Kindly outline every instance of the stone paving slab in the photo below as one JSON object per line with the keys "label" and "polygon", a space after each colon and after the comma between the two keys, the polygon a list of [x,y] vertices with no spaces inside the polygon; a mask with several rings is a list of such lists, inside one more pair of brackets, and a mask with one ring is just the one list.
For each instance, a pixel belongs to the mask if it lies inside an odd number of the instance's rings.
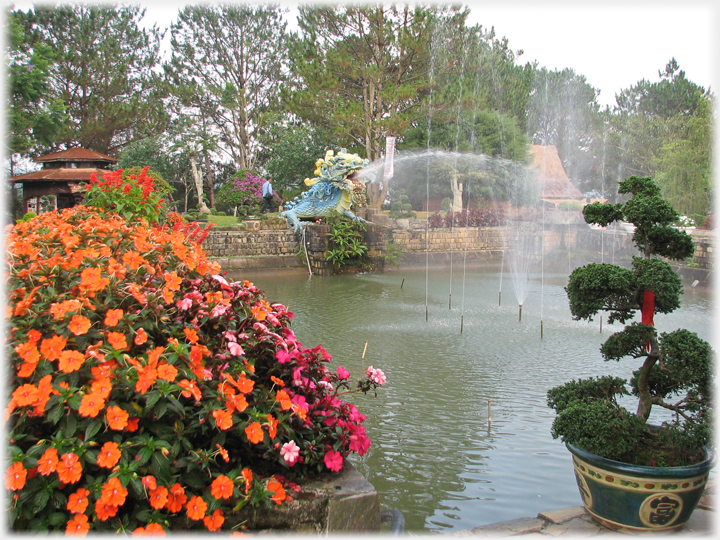
{"label": "stone paving slab", "polygon": [[527,536],[557,537],[563,535],[580,538],[611,534],[619,537],[644,536],[661,536],[674,535],[696,537],[712,536],[717,538],[720,534],[720,526],[714,504],[716,484],[715,479],[711,476],[702,497],[690,518],[683,528],[675,532],[641,532],[626,534],[616,532],[596,523],[583,506],[574,506],[540,513],[534,518],[521,518],[486,525],[467,530],[452,532],[449,536],[478,536],[482,537]]}

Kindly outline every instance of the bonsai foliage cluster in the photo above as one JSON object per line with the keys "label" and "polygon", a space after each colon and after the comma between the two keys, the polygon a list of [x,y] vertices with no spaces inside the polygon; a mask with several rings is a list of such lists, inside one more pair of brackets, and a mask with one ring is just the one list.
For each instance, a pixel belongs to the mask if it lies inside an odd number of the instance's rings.
{"label": "bonsai foliage cluster", "polygon": [[326,367],[331,357],[322,347],[304,348],[288,326],[292,316],[282,304],[270,303],[250,281],[227,282],[191,238],[201,239],[204,232],[175,214],[163,225],[83,206],[41,215],[13,227],[8,236],[8,307],[9,393],[5,415],[9,455],[5,475],[10,526],[16,530],[64,530],[69,533],[84,533],[89,530],[158,533],[173,529],[205,529],[213,531],[233,527],[231,515],[245,505],[274,507],[290,497],[298,487],[291,480],[322,471],[339,471],[349,452],[366,453],[370,443],[362,424],[365,418],[353,405],[342,400],[342,393],[373,390],[386,379],[381,370],[370,368],[353,389],[347,371],[339,365],[333,373]]}
{"label": "bonsai foliage cluster", "polygon": [[505,221],[505,215],[502,209],[480,208],[474,209],[467,209],[457,212],[448,211],[444,216],[437,212],[429,216],[429,227],[434,228],[471,227],[501,226]]}
{"label": "bonsai foliage cluster", "polygon": [[[658,334],[654,326],[653,313],[670,313],[680,306],[681,280],[665,258],[679,261],[693,255],[694,245],[688,234],[673,227],[679,215],[660,195],[660,190],[651,178],[632,176],[619,183],[619,193],[633,195],[625,204],[589,204],[582,210],[587,223],[605,226],[619,219],[635,224],[633,240],[643,256],[633,257],[631,269],[609,264],[592,263],[572,271],[566,290],[573,318],[590,320],[601,311],[609,312],[608,321],[626,323],[640,311],[641,321],[632,321],[621,331],[612,335],[601,347],[601,353],[606,361],[630,357],[641,362],[629,381],[610,376],[574,381],[548,391],[548,405],[558,412],[551,431],[554,437],[606,458],[629,463],[649,465],[668,465],[687,464],[709,440],[711,425],[711,393],[713,382],[710,345],[695,334],[683,329]],[[646,423],[654,405],[672,412],[673,419],[651,429]],[[617,397],[631,394],[638,398],[637,411],[633,414],[618,404]]]}

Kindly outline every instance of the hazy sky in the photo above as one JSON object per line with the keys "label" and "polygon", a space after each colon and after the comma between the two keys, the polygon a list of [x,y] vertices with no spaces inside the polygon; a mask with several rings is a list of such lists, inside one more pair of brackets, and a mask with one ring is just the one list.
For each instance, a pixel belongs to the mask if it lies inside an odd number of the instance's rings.
{"label": "hazy sky", "polygon": [[[580,1],[556,0],[473,0],[465,3],[471,10],[469,21],[487,28],[494,26],[497,35],[507,37],[511,50],[523,49],[524,53],[519,59],[522,63],[537,60],[539,65],[552,69],[572,68],[577,73],[585,76],[589,84],[601,91],[599,101],[601,105],[613,105],[615,93],[633,85],[644,78],[652,82],[659,80],[658,73],[674,56],[688,79],[715,92],[718,73],[714,73],[720,41],[714,37],[713,29],[720,28],[720,10],[714,0],[632,0]],[[160,27],[167,27],[175,18],[178,8],[188,2],[175,0],[161,3],[141,3],[147,7],[146,19],[156,21]],[[281,1],[282,5],[293,9],[299,2]]]}
{"label": "hazy sky", "polygon": [[[473,0],[464,3],[471,8],[470,23],[478,23],[487,28],[494,26],[497,35],[507,37],[511,49],[525,51],[518,61],[523,63],[535,60],[551,70],[569,68],[586,77],[588,83],[601,91],[599,101],[601,105],[614,104],[614,95],[644,78],[652,82],[659,80],[658,74],[673,56],[691,81],[716,92],[718,73],[716,67],[720,40],[714,36],[714,30],[720,27],[720,9],[714,0],[591,0],[587,1],[551,0]],[[152,2],[143,0],[139,3],[147,8],[145,21],[165,29],[175,20],[178,8],[190,2],[179,0]],[[291,15],[299,2],[281,1],[282,5],[291,9]],[[15,2],[16,7],[27,9],[33,2]]]}

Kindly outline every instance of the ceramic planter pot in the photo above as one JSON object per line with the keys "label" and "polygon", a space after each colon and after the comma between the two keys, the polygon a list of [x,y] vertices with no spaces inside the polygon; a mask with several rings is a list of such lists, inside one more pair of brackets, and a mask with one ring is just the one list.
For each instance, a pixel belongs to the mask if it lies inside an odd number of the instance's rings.
{"label": "ceramic planter pot", "polygon": [[594,519],[606,527],[621,532],[654,531],[666,531],[678,529],[687,522],[703,493],[713,461],[713,455],[709,448],[705,448],[705,459],[697,465],[678,467],[656,467],[632,465],[600,457],[570,444],[566,444],[573,457],[574,470],[580,493],[586,509]]}

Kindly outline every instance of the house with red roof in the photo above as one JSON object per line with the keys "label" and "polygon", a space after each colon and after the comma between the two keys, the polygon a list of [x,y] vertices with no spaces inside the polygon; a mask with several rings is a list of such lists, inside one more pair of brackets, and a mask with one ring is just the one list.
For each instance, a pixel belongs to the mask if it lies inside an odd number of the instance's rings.
{"label": "house with red roof", "polygon": [[23,203],[24,211],[39,214],[44,212],[72,207],[81,202],[93,172],[100,180],[110,166],[117,163],[117,159],[86,148],[73,148],[45,155],[34,159],[36,163],[42,164],[42,168],[37,171],[9,178],[10,183],[21,184],[23,189]]}

